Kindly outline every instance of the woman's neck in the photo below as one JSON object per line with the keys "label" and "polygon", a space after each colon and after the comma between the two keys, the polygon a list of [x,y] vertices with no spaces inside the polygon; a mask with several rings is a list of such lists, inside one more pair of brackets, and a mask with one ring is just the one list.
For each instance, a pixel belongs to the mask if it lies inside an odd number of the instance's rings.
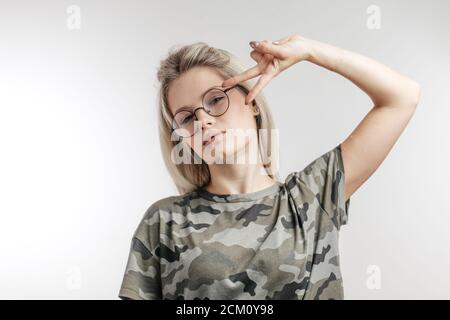
{"label": "woman's neck", "polygon": [[266,171],[261,163],[251,165],[249,164],[237,164],[229,165],[231,164],[214,165],[210,166],[211,181],[210,182],[205,189],[209,192],[217,194],[232,194],[256,192],[274,185],[277,181],[266,174]]}

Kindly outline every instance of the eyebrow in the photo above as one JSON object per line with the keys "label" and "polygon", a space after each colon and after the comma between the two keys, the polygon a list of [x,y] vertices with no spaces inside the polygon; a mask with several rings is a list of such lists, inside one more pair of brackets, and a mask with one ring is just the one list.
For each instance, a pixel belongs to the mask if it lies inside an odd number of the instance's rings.
{"label": "eyebrow", "polygon": [[[176,112],[172,113],[175,115],[178,111],[185,110],[190,110],[194,109],[194,106],[186,106],[186,105],[181,107],[174,111]],[[219,85],[216,86],[210,87],[210,88],[203,92],[203,94],[199,97],[203,97],[205,93],[214,88],[225,88]]]}

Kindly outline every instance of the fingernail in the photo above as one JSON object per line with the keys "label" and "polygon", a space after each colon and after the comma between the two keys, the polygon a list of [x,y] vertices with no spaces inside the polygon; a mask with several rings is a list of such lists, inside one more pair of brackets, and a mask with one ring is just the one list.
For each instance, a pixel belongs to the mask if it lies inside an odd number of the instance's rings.
{"label": "fingernail", "polygon": [[279,41],[273,41],[273,44],[279,44]]}
{"label": "fingernail", "polygon": [[254,48],[258,46],[259,44],[260,43],[256,41],[252,41],[249,43],[252,48]]}

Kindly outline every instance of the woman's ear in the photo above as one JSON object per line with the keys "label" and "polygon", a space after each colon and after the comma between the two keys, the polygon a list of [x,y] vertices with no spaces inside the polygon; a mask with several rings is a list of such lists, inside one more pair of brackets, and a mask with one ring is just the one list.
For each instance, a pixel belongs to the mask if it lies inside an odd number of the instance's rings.
{"label": "woman's ear", "polygon": [[255,101],[252,101],[253,109],[254,113],[255,111],[255,116],[260,114],[260,110]]}

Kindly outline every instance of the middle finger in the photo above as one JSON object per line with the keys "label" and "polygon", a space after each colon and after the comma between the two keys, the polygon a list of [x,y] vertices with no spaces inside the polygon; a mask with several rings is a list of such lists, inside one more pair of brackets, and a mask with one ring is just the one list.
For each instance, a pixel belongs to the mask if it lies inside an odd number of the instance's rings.
{"label": "middle finger", "polygon": [[268,83],[272,78],[272,76],[267,74],[263,74],[258,80],[256,84],[249,92],[245,100],[245,103],[246,105],[250,103],[259,93]]}

